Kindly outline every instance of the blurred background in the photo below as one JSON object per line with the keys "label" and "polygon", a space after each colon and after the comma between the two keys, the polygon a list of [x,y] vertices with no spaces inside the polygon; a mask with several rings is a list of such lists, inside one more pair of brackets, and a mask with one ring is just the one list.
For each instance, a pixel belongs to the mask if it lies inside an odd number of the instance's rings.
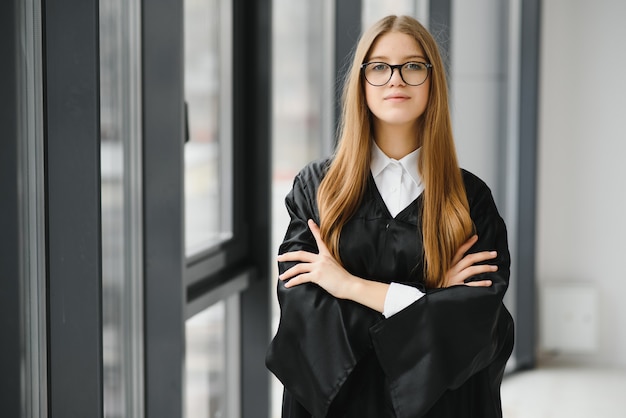
{"label": "blurred background", "polygon": [[447,68],[455,140],[461,165],[487,182],[508,228],[512,263],[511,284],[505,302],[516,321],[516,344],[502,387],[504,418],[626,417],[626,273],[621,263],[626,253],[626,163],[626,79],[623,75],[626,3],[620,0],[188,0],[72,0],[59,5],[33,0],[7,0],[2,6],[2,84],[0,128],[7,134],[0,146],[2,224],[0,282],[2,408],[11,417],[201,418],[279,417],[282,386],[264,367],[265,350],[278,324],[275,256],[289,220],[283,202],[298,171],[311,160],[328,156],[334,148],[341,82],[360,31],[387,14],[408,14],[420,20],[437,39]]}

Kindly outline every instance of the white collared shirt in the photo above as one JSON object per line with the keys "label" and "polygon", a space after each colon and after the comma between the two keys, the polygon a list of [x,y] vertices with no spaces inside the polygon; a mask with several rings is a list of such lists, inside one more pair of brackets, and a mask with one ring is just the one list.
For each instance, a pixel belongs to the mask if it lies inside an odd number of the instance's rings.
{"label": "white collared shirt", "polygon": [[371,159],[371,172],[379,192],[385,203],[390,213],[394,218],[411,203],[422,193],[423,189],[422,181],[418,171],[418,164],[419,148],[398,160],[388,157],[373,140]]}
{"label": "white collared shirt", "polygon": [[[371,172],[378,190],[390,213],[394,218],[417,198],[423,192],[423,187],[417,164],[419,153],[419,148],[399,160],[392,159],[383,152],[373,140],[372,142],[371,165]],[[424,293],[414,287],[392,282],[389,288],[385,299],[383,315],[388,318],[410,305],[422,297]]]}

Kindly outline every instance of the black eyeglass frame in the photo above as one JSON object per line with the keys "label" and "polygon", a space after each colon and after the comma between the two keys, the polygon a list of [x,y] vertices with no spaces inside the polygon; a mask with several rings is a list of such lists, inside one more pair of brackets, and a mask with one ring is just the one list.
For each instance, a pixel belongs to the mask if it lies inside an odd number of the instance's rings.
{"label": "black eyeglass frame", "polygon": [[[361,64],[360,68],[363,74],[363,78],[371,85],[376,87],[380,87],[384,86],[389,83],[389,82],[393,76],[394,70],[398,69],[401,78],[404,83],[410,86],[418,86],[423,84],[428,78],[433,67],[433,65],[429,63],[418,61],[409,61],[402,64],[398,64],[394,65],[384,62],[380,61],[373,61]],[[388,80],[382,84],[375,84],[368,80],[365,75],[365,71],[366,67],[371,64],[382,64],[386,65],[391,69],[391,73]],[[422,82],[418,84],[410,84],[405,80],[402,72],[402,68],[406,65],[411,63],[417,63],[426,66],[427,70],[426,76]]]}

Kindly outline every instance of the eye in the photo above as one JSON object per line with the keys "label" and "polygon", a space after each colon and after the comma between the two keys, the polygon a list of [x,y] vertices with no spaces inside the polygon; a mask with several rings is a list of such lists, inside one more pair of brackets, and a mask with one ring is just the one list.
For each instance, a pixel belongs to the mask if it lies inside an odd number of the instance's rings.
{"label": "eye", "polygon": [[419,62],[409,62],[405,64],[404,65],[404,69],[408,70],[409,71],[414,71],[418,72],[425,71],[427,70],[427,66],[425,63]]}
{"label": "eye", "polygon": [[388,65],[384,63],[372,63],[370,66],[370,70],[372,71],[381,72],[385,71],[388,69]]}

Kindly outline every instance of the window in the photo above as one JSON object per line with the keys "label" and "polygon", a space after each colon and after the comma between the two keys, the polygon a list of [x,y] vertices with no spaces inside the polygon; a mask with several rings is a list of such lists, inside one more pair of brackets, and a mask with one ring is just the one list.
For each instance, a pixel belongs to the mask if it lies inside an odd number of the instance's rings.
{"label": "window", "polygon": [[231,5],[227,1],[215,0],[184,0],[185,92],[187,126],[185,152],[185,248],[187,257],[193,257],[213,248],[218,244],[232,237],[232,157],[232,121],[231,55],[232,43],[230,33],[233,24],[229,17]]}
{"label": "window", "polygon": [[228,418],[241,416],[240,397],[240,328],[239,323],[240,297],[237,291],[232,291],[230,295],[197,312],[195,306],[188,307],[188,314],[193,315],[187,319],[185,328],[186,340],[185,370],[186,374],[185,418]]}
{"label": "window", "polygon": [[247,284],[247,279],[224,281],[223,269],[227,266],[227,258],[233,256],[232,248],[243,240],[241,234],[235,236],[234,219],[234,207],[235,201],[233,175],[235,161],[232,152],[234,140],[233,134],[232,39],[233,23],[231,2],[224,0],[184,0],[184,90],[186,121],[186,135],[184,149],[184,209],[187,300],[185,328],[185,375],[184,416],[188,418],[239,416],[239,402],[240,398],[238,358],[240,350],[237,339],[240,329],[235,307],[238,307],[239,293]]}
{"label": "window", "polygon": [[186,353],[185,360],[186,381],[185,418],[204,418],[208,417],[221,418],[227,418],[225,397],[226,389],[226,352],[225,305],[224,301],[220,301],[201,312],[193,316],[186,321]]}

